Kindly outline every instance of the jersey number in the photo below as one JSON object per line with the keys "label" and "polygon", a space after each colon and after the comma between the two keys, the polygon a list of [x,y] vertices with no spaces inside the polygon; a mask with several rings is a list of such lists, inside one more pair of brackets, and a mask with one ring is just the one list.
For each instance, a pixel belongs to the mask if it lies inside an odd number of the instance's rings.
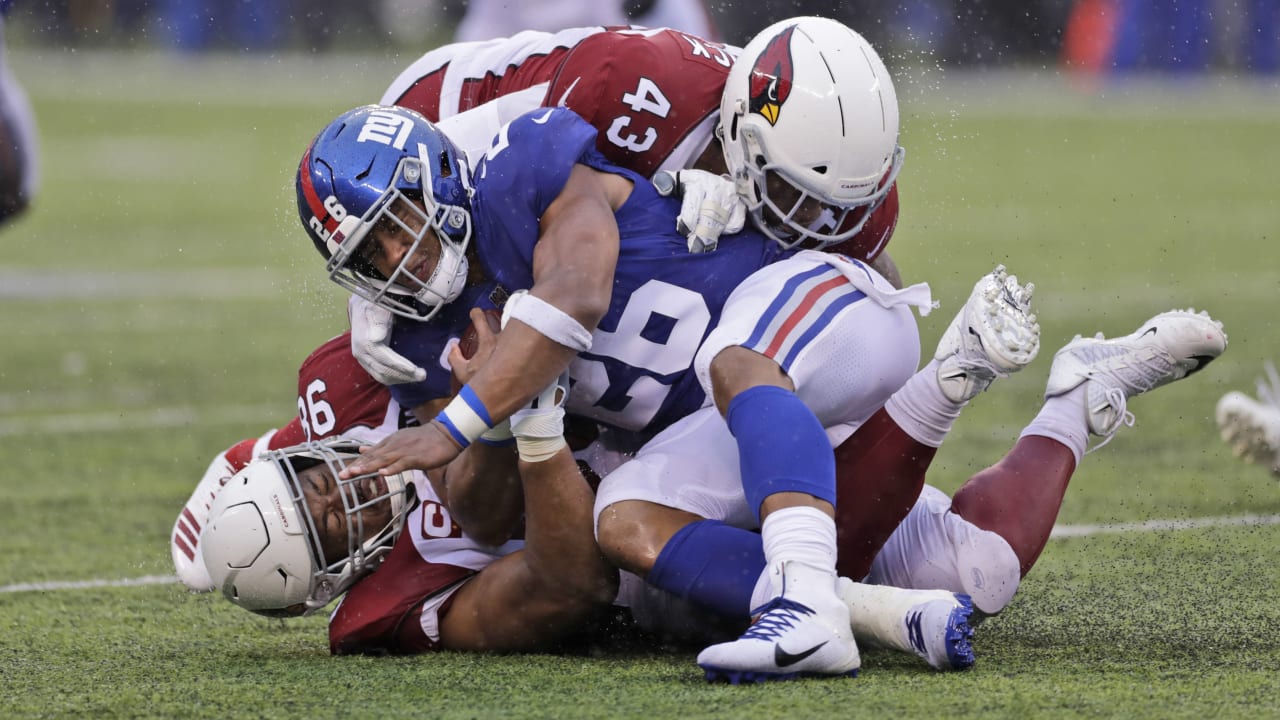
{"label": "jersey number", "polygon": [[[595,330],[590,355],[603,359],[591,359],[580,356],[573,361],[571,373],[576,380],[569,401],[570,410],[625,429],[640,430],[647,426],[661,408],[672,388],[661,379],[690,369],[712,318],[704,298],[699,293],[652,278],[630,295],[614,331]],[[641,336],[655,315],[664,318],[671,323],[662,343]],[[627,398],[623,409],[614,411],[596,405],[607,394]]]}
{"label": "jersey number", "polygon": [[[654,81],[640,76],[635,92],[624,93],[621,101],[636,113],[649,113],[665,119],[671,110],[671,104]],[[657,139],[657,131],[652,127],[644,128],[643,139],[637,134],[629,132],[624,134],[635,118],[629,115],[621,115],[613,120],[606,134],[608,140],[618,146],[637,153],[644,152],[653,146]]]}
{"label": "jersey number", "polygon": [[300,419],[308,441],[324,436],[333,431],[336,426],[336,416],[332,405],[322,397],[328,387],[322,379],[315,379],[307,386],[305,394],[297,398]]}

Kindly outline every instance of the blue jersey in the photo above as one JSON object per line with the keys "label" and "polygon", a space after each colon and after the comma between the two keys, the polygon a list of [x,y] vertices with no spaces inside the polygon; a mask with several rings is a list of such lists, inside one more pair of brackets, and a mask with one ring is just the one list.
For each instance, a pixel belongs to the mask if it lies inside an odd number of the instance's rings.
{"label": "blue jersey", "polygon": [[707,399],[692,369],[695,353],[717,321],[728,294],[749,274],[785,255],[779,246],[761,235],[746,231],[721,244],[713,254],[689,254],[685,237],[675,231],[680,201],[660,196],[646,178],[610,163],[596,149],[596,129],[566,108],[532,110],[503,128],[475,171],[473,216],[476,250],[486,276],[508,292],[532,287],[532,254],[539,237],[539,220],[546,208],[559,196],[575,163],[629,178],[635,186],[627,201],[615,213],[621,237],[611,305],[593,334],[593,346],[571,364],[572,387],[567,410],[620,429],[651,435],[702,406]]}
{"label": "blue jersey", "polygon": [[447,361],[448,350],[461,336],[470,324],[469,314],[470,308],[495,309],[505,298],[492,282],[467,287],[455,301],[445,306],[428,323],[397,319],[393,327],[390,348],[426,370],[426,377],[424,381],[388,386],[393,398],[404,408],[414,408],[429,401],[453,394],[452,373]]}

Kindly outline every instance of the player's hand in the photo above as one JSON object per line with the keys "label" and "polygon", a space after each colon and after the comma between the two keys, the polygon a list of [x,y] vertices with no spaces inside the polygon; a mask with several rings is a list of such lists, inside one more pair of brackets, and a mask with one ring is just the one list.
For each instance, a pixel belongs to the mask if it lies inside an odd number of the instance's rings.
{"label": "player's hand", "polygon": [[654,175],[653,184],[661,195],[681,198],[682,202],[676,230],[687,237],[689,252],[694,253],[710,252],[715,249],[722,233],[732,234],[743,230],[746,217],[746,205],[738,194],[730,178],[699,170],[681,170],[674,173],[663,171]]}
{"label": "player's hand", "polygon": [[349,312],[352,340],[352,352],[357,361],[380,383],[387,385],[424,381],[426,377],[425,370],[416,366],[410,361],[392,350],[389,344],[394,317],[391,312],[357,295],[352,295],[349,301]]}
{"label": "player's hand", "polygon": [[349,479],[361,475],[376,472],[382,475],[391,475],[413,469],[425,471],[444,466],[460,454],[461,449],[439,422],[433,421],[426,425],[400,429],[373,446],[362,446],[360,457],[349,463],[340,474],[341,479]]}
{"label": "player's hand", "polygon": [[469,382],[488,360],[496,347],[500,330],[500,315],[495,311],[487,311],[472,307],[469,313],[471,324],[464,334],[462,339],[450,349],[447,359],[453,374],[455,385],[459,388]]}

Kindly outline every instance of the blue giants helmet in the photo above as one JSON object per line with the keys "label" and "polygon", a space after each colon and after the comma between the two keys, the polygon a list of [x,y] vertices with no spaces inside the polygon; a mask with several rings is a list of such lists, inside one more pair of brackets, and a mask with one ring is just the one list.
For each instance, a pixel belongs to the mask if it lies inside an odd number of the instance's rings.
{"label": "blue giants helmet", "polygon": [[[402,107],[369,105],[343,113],[320,132],[301,159],[296,181],[299,217],[320,253],[326,258],[329,277],[339,285],[402,317],[425,321],[462,292],[468,271],[466,252],[472,232],[470,195],[472,191],[465,157],[437,127],[417,112]],[[409,234],[414,242],[402,261],[390,274],[381,273],[370,259],[378,248],[368,234],[381,223]],[[424,271],[409,266],[424,242],[439,242],[439,260],[424,280]]]}

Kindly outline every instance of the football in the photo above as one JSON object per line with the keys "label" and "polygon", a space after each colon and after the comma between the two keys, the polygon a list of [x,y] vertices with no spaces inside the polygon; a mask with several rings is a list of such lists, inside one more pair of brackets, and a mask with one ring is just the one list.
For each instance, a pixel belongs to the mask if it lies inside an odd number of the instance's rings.
{"label": "football", "polygon": [[[478,345],[478,331],[474,322],[468,326],[459,339],[459,349],[464,358],[470,359],[474,354]],[[484,316],[492,332],[499,333],[501,326],[501,311],[494,309],[484,310]]]}

